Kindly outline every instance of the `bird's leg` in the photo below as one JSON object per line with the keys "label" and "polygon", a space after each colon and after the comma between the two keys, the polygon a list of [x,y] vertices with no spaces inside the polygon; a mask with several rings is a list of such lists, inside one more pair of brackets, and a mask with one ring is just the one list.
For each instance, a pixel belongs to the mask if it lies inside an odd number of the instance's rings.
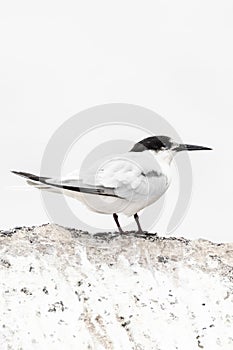
{"label": "bird's leg", "polygon": [[135,213],[134,216],[134,218],[136,222],[138,227],[138,231],[142,233],[143,233],[143,231],[140,224],[139,219],[139,217],[137,213]]}
{"label": "bird's leg", "polygon": [[118,215],[115,213],[114,212],[113,217],[115,221],[117,226],[120,233],[124,233],[124,232],[121,227],[118,219]]}

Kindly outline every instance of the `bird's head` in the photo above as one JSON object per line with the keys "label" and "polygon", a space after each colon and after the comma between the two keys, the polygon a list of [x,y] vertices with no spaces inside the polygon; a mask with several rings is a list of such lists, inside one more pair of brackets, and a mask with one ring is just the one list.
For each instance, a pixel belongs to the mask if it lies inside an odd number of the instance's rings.
{"label": "bird's head", "polygon": [[164,152],[165,153],[169,153],[173,156],[178,152],[185,151],[206,150],[211,150],[211,148],[207,147],[193,145],[187,144],[179,143],[171,139],[170,137],[166,136],[152,136],[147,138],[146,138],[136,143],[130,151],[134,152],[153,151],[157,154]]}

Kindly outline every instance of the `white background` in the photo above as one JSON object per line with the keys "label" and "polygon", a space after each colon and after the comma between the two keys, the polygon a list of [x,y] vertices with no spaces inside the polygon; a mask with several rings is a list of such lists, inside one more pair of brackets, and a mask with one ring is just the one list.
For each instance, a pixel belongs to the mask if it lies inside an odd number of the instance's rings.
{"label": "white background", "polygon": [[[233,63],[233,4],[231,0],[154,1],[58,1],[14,1],[0,2],[0,104],[1,126],[0,132],[1,152],[1,230],[20,225],[33,225],[48,222],[41,200],[39,191],[22,188],[23,180],[8,173],[12,169],[39,173],[43,152],[53,132],[67,119],[78,112],[89,107],[105,103],[122,102],[135,104],[150,108],[168,120],[187,143],[211,146],[215,151],[191,153],[194,181],[192,203],[182,225],[176,230],[176,234],[192,238],[201,237],[218,241],[232,241],[232,222],[233,168],[232,163]],[[173,193],[171,188],[168,198]]]}

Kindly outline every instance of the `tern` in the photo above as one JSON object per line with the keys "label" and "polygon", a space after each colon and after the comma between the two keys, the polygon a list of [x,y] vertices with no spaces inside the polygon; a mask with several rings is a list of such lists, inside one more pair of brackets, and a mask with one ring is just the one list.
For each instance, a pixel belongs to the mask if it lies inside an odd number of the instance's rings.
{"label": "tern", "polygon": [[88,169],[80,180],[74,177],[67,178],[63,180],[46,177],[38,176],[26,172],[12,171],[12,172],[25,178],[29,184],[35,186],[39,189],[67,195],[82,202],[91,210],[98,213],[113,215],[115,222],[120,233],[124,233],[118,219],[118,214],[122,213],[128,216],[134,216],[139,232],[143,232],[139,220],[138,212],[158,200],[167,190],[171,182],[171,163],[174,157],[177,153],[183,151],[212,150],[208,147],[177,143],[168,136],[150,136],[138,142],[126,153],[113,156],[100,162],[98,167],[94,166]]}

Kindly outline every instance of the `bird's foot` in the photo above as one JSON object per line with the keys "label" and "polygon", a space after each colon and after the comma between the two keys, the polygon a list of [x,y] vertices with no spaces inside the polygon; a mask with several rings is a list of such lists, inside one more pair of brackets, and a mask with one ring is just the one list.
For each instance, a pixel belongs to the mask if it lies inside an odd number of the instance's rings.
{"label": "bird's foot", "polygon": [[119,234],[125,234],[125,232],[121,229],[119,229]]}
{"label": "bird's foot", "polygon": [[148,231],[138,230],[137,233],[140,234],[148,234]]}
{"label": "bird's foot", "polygon": [[152,239],[158,236],[158,234],[156,233],[152,233],[147,231],[139,230],[138,232],[137,230],[136,236],[141,237],[148,239]]}

